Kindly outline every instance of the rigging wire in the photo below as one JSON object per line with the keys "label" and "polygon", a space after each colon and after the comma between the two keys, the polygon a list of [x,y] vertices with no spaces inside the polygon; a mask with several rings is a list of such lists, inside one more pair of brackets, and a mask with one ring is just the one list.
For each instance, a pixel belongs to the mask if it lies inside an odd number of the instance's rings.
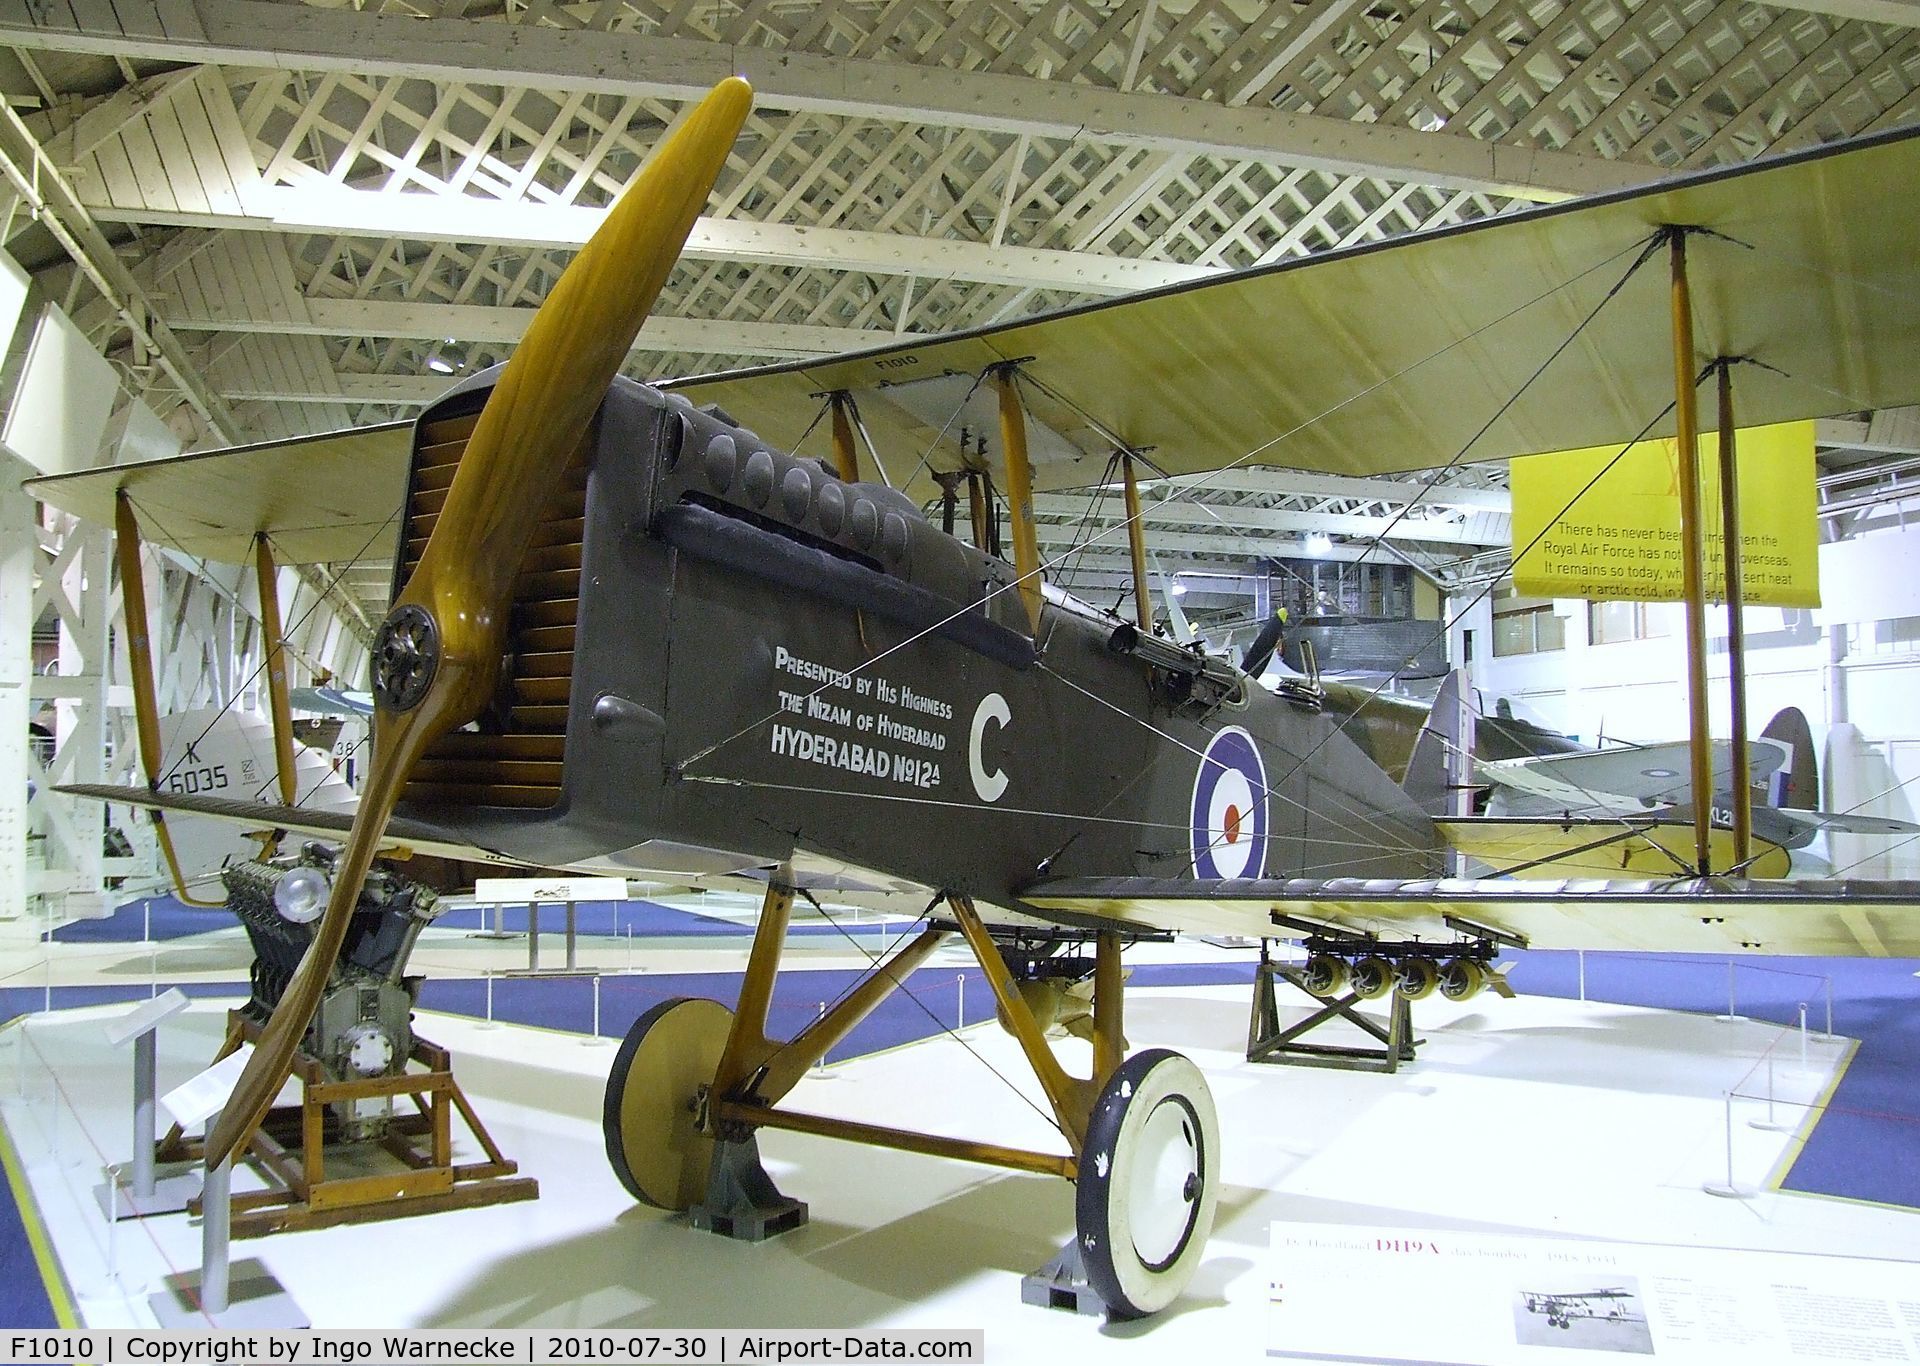
{"label": "rigging wire", "polygon": [[[213,718],[199,734],[182,750],[182,756],[204,740],[221,718],[238,703],[241,693],[268,669],[268,659],[263,648],[261,661],[233,691],[231,696],[217,709]],[[401,508],[397,506],[369,537],[348,563],[349,570],[360,564],[372,547],[400,516]],[[169,544],[186,559],[194,560],[165,525],[136,503],[135,507],[146,515],[150,524],[160,531]],[[316,594],[314,602],[291,625],[283,626],[282,635],[297,631],[327,599],[324,594]],[[174,775],[183,759],[176,759],[173,765],[155,780],[156,784]]]}
{"label": "rigging wire", "polygon": [[[1253,459],[1258,454],[1328,418],[1353,403],[1489,331],[1528,308],[1564,290],[1646,244],[1642,238],[1633,242],[1485,323],[1347,397],[1213,471],[1186,492],[1199,491],[1210,480]],[[1001,594],[1018,587],[1019,577],[986,592],[980,600],[956,608],[953,612],[843,673],[854,676],[968,613],[974,612]],[[778,707],[681,761],[682,771],[755,730],[778,718],[782,712]],[[1125,519],[1089,538],[1088,545],[1102,541],[1128,526],[1132,519]],[[978,374],[961,406],[1000,363],[996,362]],[[1146,458],[1125,442],[1114,441],[1118,448],[1139,458]],[[1053,569],[1064,555],[1041,563],[1038,573]],[[824,682],[803,697],[815,697],[832,685]],[[961,412],[958,407],[941,430],[942,437]],[[919,462],[926,466],[939,435]],[[1112,435],[1102,430],[1103,438],[1113,440]]]}

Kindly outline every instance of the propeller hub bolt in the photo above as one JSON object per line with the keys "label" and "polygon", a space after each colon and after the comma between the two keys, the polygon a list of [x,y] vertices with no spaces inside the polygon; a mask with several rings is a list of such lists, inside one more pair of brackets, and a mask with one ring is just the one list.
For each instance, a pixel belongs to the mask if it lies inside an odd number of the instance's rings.
{"label": "propeller hub bolt", "polygon": [[378,704],[393,711],[406,711],[417,705],[427,693],[440,661],[440,635],[434,615],[417,604],[403,604],[392,611],[380,628],[372,658],[372,689]]}

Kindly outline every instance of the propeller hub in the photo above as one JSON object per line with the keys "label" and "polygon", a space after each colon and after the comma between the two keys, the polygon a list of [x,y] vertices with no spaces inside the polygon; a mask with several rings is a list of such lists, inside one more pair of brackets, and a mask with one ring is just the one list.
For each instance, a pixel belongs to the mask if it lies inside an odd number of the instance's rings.
{"label": "propeller hub", "polygon": [[423,699],[435,675],[442,655],[439,626],[432,613],[418,604],[410,603],[395,607],[382,624],[374,647],[372,667],[372,690],[379,705],[395,712],[409,711]]}

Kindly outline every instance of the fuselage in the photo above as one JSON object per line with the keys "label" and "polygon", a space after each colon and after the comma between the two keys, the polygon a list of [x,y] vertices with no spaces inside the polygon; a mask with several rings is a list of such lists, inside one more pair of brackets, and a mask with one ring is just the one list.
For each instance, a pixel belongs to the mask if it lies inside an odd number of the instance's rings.
{"label": "fuselage", "polygon": [[[555,519],[523,574],[499,707],[429,755],[402,809],[482,845],[541,864],[593,863],[667,875],[781,863],[797,853],[1007,907],[1039,876],[1429,876],[1436,870],[1433,828],[1393,781],[1318,710],[1277,698],[1228,666],[1161,645],[1125,650],[1119,620],[1051,594],[1033,631],[1011,566],[938,529],[904,495],[878,484],[844,482],[819,461],[778,451],[720,415],[622,379],[612,387],[574,474],[559,477]],[[445,434],[485,396],[483,375],[422,416],[419,449],[446,452]],[[425,455],[417,455],[409,522],[432,510]]]}

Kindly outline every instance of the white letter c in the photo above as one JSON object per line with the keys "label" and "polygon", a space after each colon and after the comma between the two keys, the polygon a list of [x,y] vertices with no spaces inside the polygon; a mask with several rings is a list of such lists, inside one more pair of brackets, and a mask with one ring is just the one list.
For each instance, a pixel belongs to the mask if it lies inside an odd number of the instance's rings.
{"label": "white letter c", "polygon": [[982,743],[986,726],[990,721],[1004,727],[1010,720],[1010,710],[1004,698],[999,693],[988,693],[977,706],[971,725],[969,737],[969,763],[972,782],[979,797],[989,803],[997,801],[1007,789],[1009,780],[1003,771],[996,770],[990,774],[985,770],[982,754]]}

